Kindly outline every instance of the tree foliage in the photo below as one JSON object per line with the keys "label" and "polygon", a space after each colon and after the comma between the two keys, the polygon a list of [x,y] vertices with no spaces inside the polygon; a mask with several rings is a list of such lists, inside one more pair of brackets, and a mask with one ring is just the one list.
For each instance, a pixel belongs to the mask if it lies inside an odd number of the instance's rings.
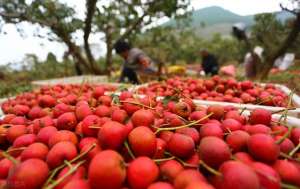
{"label": "tree foliage", "polygon": [[282,10],[291,13],[294,17],[289,20],[285,23],[278,21],[275,14],[265,14],[257,15],[255,18],[256,23],[253,28],[252,34],[252,38],[251,42],[253,46],[257,44],[264,47],[264,58],[259,66],[259,70],[261,70],[257,77],[260,79],[266,79],[268,76],[269,71],[270,71],[274,64],[276,59],[285,54],[288,50],[293,49],[298,49],[300,44],[295,41],[299,40],[300,26],[300,0],[291,0],[291,4],[290,4],[292,8],[288,8],[281,4]]}
{"label": "tree foliage", "polygon": [[158,62],[168,63],[172,64],[187,63],[192,63],[200,61],[200,55],[199,51],[202,49],[206,49],[217,56],[221,65],[229,61],[236,60],[240,60],[243,58],[241,57],[245,52],[245,48],[235,40],[232,38],[223,38],[220,34],[216,34],[210,39],[205,39],[196,35],[192,29],[177,30],[176,28],[168,27],[159,27],[151,29],[142,35],[136,37],[135,44],[145,50],[149,54]]}
{"label": "tree foliage", "polygon": [[[69,54],[73,56],[74,60],[90,72],[97,74],[103,73],[93,55],[90,48],[89,39],[90,34],[101,33],[105,34],[105,41],[107,45],[107,67],[111,65],[111,60],[113,45],[117,39],[129,37],[132,33],[136,33],[140,32],[142,27],[150,24],[154,20],[165,16],[170,17],[178,16],[182,15],[182,10],[186,9],[191,1],[187,0],[171,0],[165,1],[147,0],[118,0],[114,1],[102,0],[86,0],[86,14],[84,19],[78,18],[74,9],[66,4],[56,0],[2,0],[0,3],[0,16],[2,19],[2,23],[12,23],[17,25],[23,22],[26,22],[48,28],[50,31],[47,36],[40,37],[46,37],[50,40],[55,40],[64,43],[68,48]],[[77,31],[83,32],[84,51],[75,42],[74,35]]]}

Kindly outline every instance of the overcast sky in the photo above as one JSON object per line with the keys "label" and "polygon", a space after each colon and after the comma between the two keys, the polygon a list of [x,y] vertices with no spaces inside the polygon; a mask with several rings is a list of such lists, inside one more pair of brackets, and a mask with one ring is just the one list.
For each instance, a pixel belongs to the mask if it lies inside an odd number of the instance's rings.
{"label": "overcast sky", "polygon": [[[34,30],[33,27],[25,23],[22,27],[28,35],[26,38],[22,38],[17,31],[13,25],[7,25],[3,28],[7,33],[6,35],[0,34],[0,66],[9,62],[16,62],[22,60],[26,53],[32,53],[37,54],[40,59],[44,59],[49,52],[53,52],[55,54],[59,57],[61,57],[65,49],[64,45],[54,42],[48,42],[47,40],[43,40],[39,38],[31,37]],[[197,9],[212,6],[219,6],[238,14],[243,15],[247,15],[265,12],[271,12],[275,11],[280,10],[279,3],[282,2],[287,2],[287,0],[192,0],[192,5],[194,9]],[[85,5],[83,0],[62,0],[69,3],[74,6],[81,16],[84,14]],[[94,36],[91,40],[97,42],[101,41],[99,36]]]}

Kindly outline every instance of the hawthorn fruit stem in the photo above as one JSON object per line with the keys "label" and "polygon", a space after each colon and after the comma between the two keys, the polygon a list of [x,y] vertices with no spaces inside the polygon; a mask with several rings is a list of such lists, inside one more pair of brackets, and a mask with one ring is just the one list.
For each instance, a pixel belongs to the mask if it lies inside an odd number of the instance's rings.
{"label": "hawthorn fruit stem", "polygon": [[199,164],[202,166],[211,173],[216,176],[222,176],[222,174],[218,171],[214,169],[205,163],[205,162],[201,160],[200,159]]}
{"label": "hawthorn fruit stem", "polygon": [[155,132],[155,134],[157,134],[162,131],[175,130],[184,128],[189,127],[195,125],[204,120],[208,118],[214,114],[212,113],[210,113],[210,114],[198,120],[185,125],[175,127],[161,128],[153,127],[157,129]]}
{"label": "hawthorn fruit stem", "polygon": [[177,160],[185,167],[194,168],[198,168],[198,166],[187,163],[183,161],[183,160],[178,157],[174,156],[170,153],[169,152],[165,152],[165,154],[175,158]]}
{"label": "hawthorn fruit stem", "polygon": [[141,106],[145,108],[152,109],[150,110],[155,110],[155,108],[142,104],[138,102],[126,101],[120,101],[120,103],[128,103]]}
{"label": "hawthorn fruit stem", "polygon": [[126,141],[125,140],[124,144],[129,154],[132,159],[135,159],[135,157],[132,151],[129,146],[128,142]]}
{"label": "hawthorn fruit stem", "polygon": [[289,155],[282,152],[280,152],[280,156],[287,159],[298,162],[300,163],[300,159],[298,158],[293,158],[289,156]]}
{"label": "hawthorn fruit stem", "polygon": [[16,165],[20,162],[19,161],[6,152],[2,152],[2,155],[9,160],[15,165]]}
{"label": "hawthorn fruit stem", "polygon": [[297,146],[289,153],[289,156],[292,157],[300,148],[300,139],[299,142]]}
{"label": "hawthorn fruit stem", "polygon": [[299,189],[299,187],[289,184],[285,183],[281,183],[281,185],[282,189]]}
{"label": "hawthorn fruit stem", "polygon": [[26,147],[20,147],[18,148],[14,148],[7,150],[7,154],[8,153],[16,151],[21,151],[26,149]]}
{"label": "hawthorn fruit stem", "polygon": [[156,159],[152,160],[157,163],[158,163],[170,160],[176,159],[176,157],[172,156],[168,158]]}
{"label": "hawthorn fruit stem", "polygon": [[[67,165],[65,163],[57,167],[51,171],[50,170],[50,175],[47,181],[46,181],[44,186],[50,185],[49,184],[52,180],[58,171],[62,169]],[[69,162],[70,164],[74,162],[75,162],[80,159],[86,155],[92,150],[96,147],[96,143],[93,143],[88,149],[77,156],[70,161]]]}
{"label": "hawthorn fruit stem", "polygon": [[293,128],[294,127],[289,126],[288,128],[288,132],[285,133],[280,139],[275,142],[278,146],[279,145],[283,142],[284,142],[285,139],[288,138],[291,133],[291,132]]}
{"label": "hawthorn fruit stem", "polygon": [[[78,168],[80,166],[86,161],[84,160],[81,161],[74,166],[71,165],[70,162],[66,163],[69,167],[69,169],[67,173],[57,180],[55,181],[51,184],[44,188],[47,189],[52,189],[54,188],[59,184],[66,178],[75,172]],[[71,166],[68,165],[70,164]]]}
{"label": "hawthorn fruit stem", "polygon": [[297,108],[287,108],[285,109],[284,109],[272,112],[272,114],[276,114],[281,113],[287,111],[294,110]]}

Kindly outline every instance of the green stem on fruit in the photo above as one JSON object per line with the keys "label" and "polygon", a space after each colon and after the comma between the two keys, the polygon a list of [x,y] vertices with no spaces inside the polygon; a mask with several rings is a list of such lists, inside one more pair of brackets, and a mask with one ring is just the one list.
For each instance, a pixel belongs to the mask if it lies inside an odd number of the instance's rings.
{"label": "green stem on fruit", "polygon": [[[49,184],[52,180],[58,171],[62,169],[67,165],[65,163],[57,167],[51,171],[50,170],[50,175],[48,179],[45,183],[45,186],[49,185]],[[72,163],[75,162],[80,159],[86,155],[92,150],[96,147],[96,143],[93,143],[88,149],[77,156],[70,161],[68,162]]]}
{"label": "green stem on fruit", "polygon": [[284,109],[272,112],[272,114],[276,114],[281,113],[287,111],[294,110],[297,108],[286,108]]}
{"label": "green stem on fruit", "polygon": [[297,146],[289,153],[289,156],[292,157],[300,148],[300,139],[299,142]]}
{"label": "green stem on fruit", "polygon": [[282,152],[280,152],[280,156],[289,160],[295,161],[300,163],[300,159],[298,158],[293,158],[289,156],[289,155]]}
{"label": "green stem on fruit", "polygon": [[211,173],[216,176],[223,176],[221,175],[223,174],[218,171],[214,169],[205,163],[205,162],[201,160],[200,159],[199,164],[202,166]]}
{"label": "green stem on fruit", "polygon": [[285,124],[287,120],[288,110],[292,104],[292,99],[294,92],[294,90],[292,90],[290,94],[289,94],[287,107],[286,107],[284,112],[280,118],[279,117],[279,121],[280,123],[283,117],[284,119],[283,123],[284,122]]}
{"label": "green stem on fruit", "polygon": [[195,125],[204,120],[208,118],[214,114],[212,113],[210,113],[210,114],[198,120],[185,125],[175,127],[161,128],[153,127],[158,130],[155,131],[155,134],[157,134],[162,131],[164,131],[175,130],[184,128],[189,127]]}
{"label": "green stem on fruit", "polygon": [[185,167],[192,168],[198,168],[198,166],[187,163],[178,157],[174,156],[170,153],[169,152],[165,152],[166,155],[173,157],[178,161]]}
{"label": "green stem on fruit", "polygon": [[126,101],[120,101],[120,103],[128,103],[141,106],[145,108],[152,109],[150,110],[155,110],[155,108],[148,106],[138,102]]}
{"label": "green stem on fruit", "polygon": [[269,133],[272,135],[277,135],[283,132],[280,130],[276,130],[278,131],[273,131]]}
{"label": "green stem on fruit", "polygon": [[288,138],[292,131],[293,127],[289,126],[288,128],[288,132],[285,133],[280,139],[275,142],[278,146],[279,145],[283,142],[284,142],[284,140]]}
{"label": "green stem on fruit", "polygon": [[176,159],[176,157],[172,156],[173,157],[159,159],[154,159],[153,161],[157,163],[158,163],[170,160]]}
{"label": "green stem on fruit", "polygon": [[43,188],[46,189],[52,189],[56,187],[58,185],[65,179],[76,171],[80,165],[81,166],[85,161],[86,160],[83,160],[81,161],[75,165],[73,167],[70,163],[70,162],[67,163],[71,165],[71,166],[67,173],[62,176],[62,177],[55,181],[51,184]]}
{"label": "green stem on fruit", "polygon": [[2,155],[9,160],[15,165],[16,165],[20,162],[19,161],[6,152],[2,152]]}
{"label": "green stem on fruit", "polygon": [[15,151],[21,151],[26,149],[26,147],[21,147],[17,148],[13,148],[6,151],[8,154]]}
{"label": "green stem on fruit", "polygon": [[130,148],[130,147],[127,141],[125,141],[124,144],[129,154],[132,159],[135,159],[135,157],[131,149]]}
{"label": "green stem on fruit", "polygon": [[102,127],[96,126],[90,126],[87,128],[96,129],[100,129]]}
{"label": "green stem on fruit", "polygon": [[72,166],[71,162],[70,164],[69,161],[65,160],[64,160],[64,162],[70,169]]}
{"label": "green stem on fruit", "polygon": [[247,109],[246,107],[243,107],[240,113],[240,115],[242,115],[244,111],[248,110]]}
{"label": "green stem on fruit", "polygon": [[298,188],[300,187],[296,186],[289,184],[285,183],[281,183],[281,188],[284,189],[300,189]]}

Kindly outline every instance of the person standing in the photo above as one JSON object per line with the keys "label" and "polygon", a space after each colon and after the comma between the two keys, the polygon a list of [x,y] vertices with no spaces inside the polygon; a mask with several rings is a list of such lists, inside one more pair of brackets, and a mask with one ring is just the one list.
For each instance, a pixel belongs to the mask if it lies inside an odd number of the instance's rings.
{"label": "person standing", "polygon": [[127,80],[126,79],[131,83],[135,84],[139,84],[138,73],[151,74],[155,74],[157,71],[157,67],[156,69],[155,64],[150,57],[145,54],[141,49],[136,48],[132,48],[131,44],[123,40],[118,40],[114,46],[116,53],[122,57],[124,61],[122,68],[121,75],[119,79],[119,82],[124,82]]}
{"label": "person standing", "polygon": [[213,54],[209,53],[206,49],[202,49],[200,52],[202,57],[202,68],[205,73],[205,75],[217,75],[219,70],[219,67],[217,59]]}

